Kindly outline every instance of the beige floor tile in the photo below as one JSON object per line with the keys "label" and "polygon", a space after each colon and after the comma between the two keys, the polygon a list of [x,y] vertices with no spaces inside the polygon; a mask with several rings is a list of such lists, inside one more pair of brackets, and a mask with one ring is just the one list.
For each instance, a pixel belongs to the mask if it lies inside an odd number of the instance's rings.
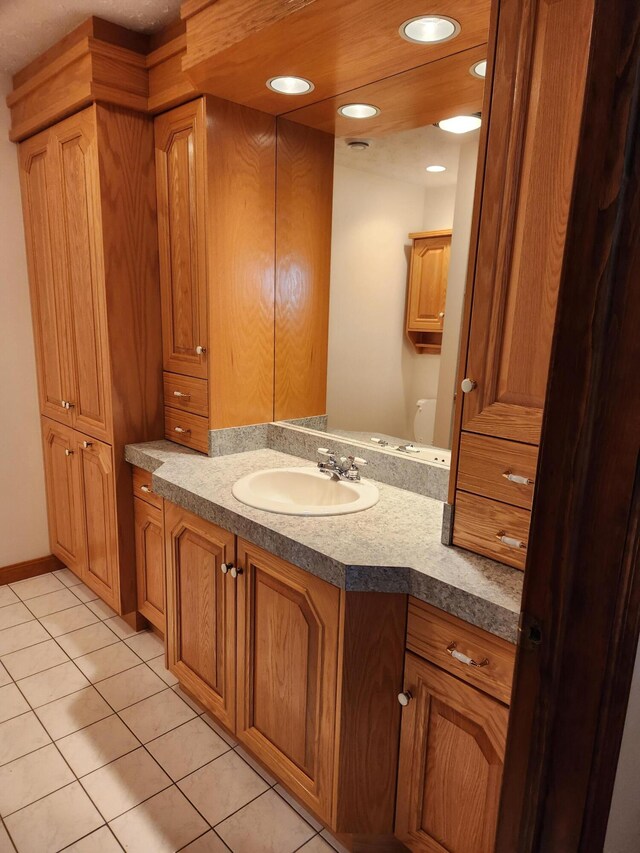
{"label": "beige floor tile", "polygon": [[64,585],[51,573],[47,573],[36,577],[10,584],[12,590],[21,600],[26,600],[62,589],[64,589]]}
{"label": "beige floor tile", "polygon": [[182,853],[228,853],[228,848],[220,839],[212,829],[194,841],[183,849]]}
{"label": "beige floor tile", "polygon": [[291,853],[314,836],[315,831],[273,791],[268,791],[228,818],[215,829],[225,843],[236,853],[254,853],[259,850],[263,853]]}
{"label": "beige floor tile", "polygon": [[318,821],[301,805],[297,802],[293,796],[288,793],[281,785],[277,784],[274,789],[290,806],[318,832],[319,832],[323,829],[323,825]]}
{"label": "beige floor tile", "polygon": [[115,835],[128,853],[174,853],[209,829],[207,824],[179,790],[172,786],[116,819],[110,825]]}
{"label": "beige floor tile", "polygon": [[105,620],[105,624],[121,639],[125,639],[136,635],[136,630],[132,627],[120,616],[115,616]]}
{"label": "beige floor tile", "polygon": [[274,786],[278,781],[270,774],[247,752],[239,745],[234,749],[240,757],[257,773],[262,777],[269,786]]}
{"label": "beige floor tile", "polygon": [[20,680],[19,687],[33,708],[46,704],[88,686],[89,682],[71,661]]}
{"label": "beige floor tile", "polygon": [[98,616],[102,621],[113,617],[117,615],[115,611],[100,599],[96,599],[88,602],[86,606],[90,608],[94,614]]}
{"label": "beige floor tile", "polygon": [[320,835],[317,835],[300,848],[300,853],[334,853],[334,848],[329,845]]}
{"label": "beige floor tile", "polygon": [[103,622],[97,622],[78,630],[63,635],[58,638],[58,643],[72,659],[79,657],[118,642],[118,638]]}
{"label": "beige floor tile", "polygon": [[0,608],[5,606],[19,602],[20,599],[15,594],[8,585],[2,585],[0,588]]}
{"label": "beige floor tile", "polygon": [[207,713],[201,715],[201,717],[207,725],[223,739],[229,746],[233,747],[237,746],[237,741],[227,732]]}
{"label": "beige floor tile", "polygon": [[72,590],[73,594],[81,601],[85,603],[98,599],[98,595],[83,583],[73,586]]}
{"label": "beige floor tile", "polygon": [[47,616],[41,618],[40,622],[53,637],[57,637],[70,632],[81,628],[98,621],[98,617],[84,605],[78,605],[78,606]]}
{"label": "beige floor tile", "polygon": [[0,767],[0,814],[4,817],[28,805],[38,799],[74,781],[73,774],[54,745],[50,744]]}
{"label": "beige floor tile", "polygon": [[78,605],[78,601],[75,595],[67,588],[55,592],[29,599],[27,605],[29,610],[38,618],[74,607]]}
{"label": "beige floor tile", "polygon": [[30,711],[22,715],[12,718],[0,724],[0,766],[49,744],[51,739],[34,713]]}
{"label": "beige floor tile", "polygon": [[33,615],[29,609],[20,601],[16,603],[7,605],[0,608],[0,630],[2,630],[16,626],[29,621],[33,619]]}
{"label": "beige floor tile", "polygon": [[50,639],[49,635],[42,625],[38,621],[34,620],[15,627],[0,631],[0,657],[20,649],[25,648]]}
{"label": "beige floor tile", "polygon": [[112,820],[170,785],[171,781],[145,749],[141,748],[82,778],[82,785],[107,821]]}
{"label": "beige floor tile", "polygon": [[150,631],[145,631],[126,639],[125,642],[142,660],[146,661],[164,654],[164,642],[156,635]]}
{"label": "beige floor tile", "polygon": [[96,684],[96,688],[116,712],[121,710],[161,691],[166,689],[166,684],[142,662],[140,665],[115,675]]}
{"label": "beige floor tile", "polygon": [[138,741],[120,719],[114,714],[106,718],[65,737],[57,741],[57,746],[71,768],[79,778],[99,768],[132,751],[140,746]]}
{"label": "beige floor tile", "polygon": [[0,853],[15,853],[15,849],[12,842],[3,824],[0,821]]}
{"label": "beige floor tile", "polygon": [[231,750],[179,782],[178,786],[193,804],[209,822],[212,826],[218,823],[268,789],[266,784],[235,752]]}
{"label": "beige floor tile", "polygon": [[100,681],[139,664],[140,660],[123,642],[119,641],[117,643],[77,658],[75,662],[78,666],[93,683]]}
{"label": "beige floor tile", "polygon": [[206,712],[206,709],[195,700],[188,695],[178,684],[173,686],[172,688],[177,695],[197,714],[201,715]]}
{"label": "beige floor tile", "polygon": [[349,853],[349,851],[339,842],[333,836],[328,830],[324,829],[320,834],[323,839],[329,844],[331,848],[339,853]]}
{"label": "beige floor tile", "polygon": [[24,678],[68,661],[68,657],[54,640],[43,642],[12,653],[2,658],[4,664],[14,680]]}
{"label": "beige floor tile", "polygon": [[0,688],[0,722],[13,718],[30,710],[28,703],[17,687],[13,684],[9,684]]}
{"label": "beige floor tile", "polygon": [[164,654],[153,659],[147,661],[147,665],[151,667],[156,674],[168,685],[173,686],[178,684],[178,680],[165,666],[165,659]]}
{"label": "beige floor tile", "polygon": [[112,714],[112,710],[109,706],[93,687],[88,687],[79,691],[37,708],[36,713],[39,718],[53,739],[57,740],[61,738]]}
{"label": "beige floor tile", "polygon": [[122,848],[115,838],[111,831],[107,826],[103,826],[89,835],[81,839],[70,846],[64,849],[64,853],[122,853]]}
{"label": "beige floor tile", "polygon": [[2,663],[0,663],[0,687],[11,683],[12,680],[11,677]]}
{"label": "beige floor tile", "polygon": [[10,816],[6,823],[20,853],[55,853],[103,824],[103,820],[77,781],[68,786],[40,800]]}
{"label": "beige floor tile", "polygon": [[72,587],[83,582],[72,572],[66,568],[64,569],[53,572],[53,575],[64,585],[68,587]]}
{"label": "beige floor tile", "polygon": [[193,718],[195,714],[171,689],[167,689],[121,711],[121,717],[143,743],[147,742],[159,736]]}
{"label": "beige floor tile", "polygon": [[147,748],[167,773],[176,781],[186,776],[231,749],[201,718],[197,717],[147,744]]}

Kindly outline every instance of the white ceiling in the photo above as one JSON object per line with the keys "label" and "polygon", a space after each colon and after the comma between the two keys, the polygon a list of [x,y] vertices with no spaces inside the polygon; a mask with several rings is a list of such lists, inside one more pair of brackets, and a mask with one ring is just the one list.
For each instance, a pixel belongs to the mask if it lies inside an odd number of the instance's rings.
{"label": "white ceiling", "polygon": [[153,32],[178,17],[180,0],[0,0],[0,70],[13,74],[93,14],[136,31]]}
{"label": "white ceiling", "polygon": [[[350,149],[347,144],[351,139],[336,139],[335,163],[341,165],[428,187],[437,187],[456,184],[460,145],[480,132],[476,130],[470,134],[456,135],[443,131],[436,127],[431,125],[424,127],[367,140],[371,146],[366,150],[360,151]],[[444,165],[447,171],[440,173],[426,173],[426,165]]]}

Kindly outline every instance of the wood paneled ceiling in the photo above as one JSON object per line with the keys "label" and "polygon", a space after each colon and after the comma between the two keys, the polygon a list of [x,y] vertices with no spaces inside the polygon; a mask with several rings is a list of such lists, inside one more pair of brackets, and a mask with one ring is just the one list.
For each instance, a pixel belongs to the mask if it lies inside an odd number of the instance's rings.
{"label": "wood paneled ceiling", "polygon": [[[484,46],[488,37],[490,0],[348,0],[255,0],[186,0],[182,7],[187,29],[187,49],[182,68],[201,90],[276,115],[322,101],[406,71]],[[403,22],[415,16],[437,14],[453,18],[461,24],[460,34],[450,41],[429,45],[414,44],[401,38],[398,31]],[[294,98],[272,92],[265,85],[267,79],[277,75],[294,75],[310,79],[315,85],[314,92]],[[428,87],[450,86],[443,76]],[[470,93],[474,86],[461,75],[465,92]]]}

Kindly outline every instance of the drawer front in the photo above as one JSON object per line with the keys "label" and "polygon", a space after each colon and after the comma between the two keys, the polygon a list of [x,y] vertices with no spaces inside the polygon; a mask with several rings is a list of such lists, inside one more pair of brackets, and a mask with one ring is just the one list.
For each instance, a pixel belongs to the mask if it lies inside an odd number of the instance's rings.
{"label": "drawer front", "polygon": [[[408,649],[485,692],[508,705],[510,701],[516,647],[504,640],[439,610],[417,599],[409,597],[407,643]],[[475,662],[478,666],[460,659],[457,655],[463,655]],[[455,657],[451,652],[458,653]]]}
{"label": "drawer front", "polygon": [[165,372],[163,377],[164,385],[164,403],[167,407],[207,417],[208,413],[208,382],[204,380]]}
{"label": "drawer front", "polygon": [[[531,509],[536,471],[538,447],[469,433],[462,433],[457,478],[457,489],[501,501],[526,509]],[[523,483],[522,479],[530,482]]]}
{"label": "drawer front", "polygon": [[134,466],[133,471],[133,488],[134,496],[142,499],[159,509],[163,507],[163,499],[152,491],[152,474],[142,469]]}
{"label": "drawer front", "polygon": [[165,407],[165,436],[168,440],[176,442],[204,453],[208,453],[208,419],[199,416]]}
{"label": "drawer front", "polygon": [[456,496],[453,535],[453,544],[467,549],[519,569],[524,569],[530,522],[530,511],[485,498],[457,491]]}

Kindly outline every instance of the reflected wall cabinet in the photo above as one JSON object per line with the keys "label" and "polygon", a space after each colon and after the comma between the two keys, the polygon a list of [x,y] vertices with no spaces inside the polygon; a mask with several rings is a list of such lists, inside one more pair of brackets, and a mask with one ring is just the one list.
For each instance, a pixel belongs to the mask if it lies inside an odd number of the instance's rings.
{"label": "reflected wall cabinet", "polygon": [[51,550],[120,614],[135,610],[135,579],[133,509],[130,468],[124,461],[124,444],[161,436],[161,366],[152,123],[146,117],[117,107],[93,105],[20,144],[19,158],[43,433]]}
{"label": "reflected wall cabinet", "polygon": [[417,352],[428,354],[440,354],[445,316],[445,309],[451,245],[451,231],[438,231],[436,232],[420,232],[409,234],[412,243],[408,285],[406,319],[406,333]]}

